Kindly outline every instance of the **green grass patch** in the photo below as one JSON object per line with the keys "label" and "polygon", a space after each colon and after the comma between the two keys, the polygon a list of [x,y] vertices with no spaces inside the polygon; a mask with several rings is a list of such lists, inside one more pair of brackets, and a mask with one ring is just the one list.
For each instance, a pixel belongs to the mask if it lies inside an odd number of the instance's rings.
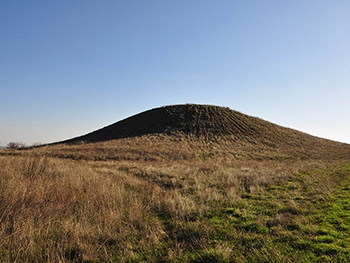
{"label": "green grass patch", "polygon": [[[232,203],[229,207],[214,209],[208,215],[209,222],[215,225],[215,231],[214,238],[230,243],[233,248],[241,251],[241,262],[350,262],[350,165],[339,165],[323,170],[317,170],[305,173],[299,173],[285,184],[269,188],[257,198],[253,195],[236,203]],[[271,252],[279,257],[270,256]]]}

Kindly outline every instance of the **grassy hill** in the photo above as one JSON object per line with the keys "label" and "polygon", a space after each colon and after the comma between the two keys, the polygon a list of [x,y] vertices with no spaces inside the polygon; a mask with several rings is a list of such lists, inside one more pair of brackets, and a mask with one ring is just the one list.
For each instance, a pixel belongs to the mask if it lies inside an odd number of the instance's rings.
{"label": "grassy hill", "polygon": [[110,141],[116,139],[134,137],[153,134],[164,134],[178,136],[179,133],[195,136],[202,139],[215,140],[222,137],[252,142],[258,142],[266,144],[286,144],[299,145],[301,141],[309,140],[315,142],[316,138],[301,132],[287,128],[285,128],[258,118],[246,115],[228,108],[216,106],[191,104],[181,105],[166,106],[149,110],[130,117],[98,130],[76,138],[65,141],[65,143]]}
{"label": "grassy hill", "polygon": [[[337,159],[350,157],[349,145],[315,137],[299,131],[283,127],[258,118],[246,115],[228,108],[216,106],[189,104],[160,107],[140,113],[85,135],[61,142],[69,145],[86,143],[109,142],[101,145],[107,148],[115,142],[120,148],[120,138],[131,143],[134,139],[146,141],[150,138],[151,143],[159,144],[159,151],[166,151],[165,155],[175,155],[166,147],[162,147],[163,140],[176,141],[180,139],[191,142],[196,153],[203,147],[203,142],[218,147],[231,158],[271,159],[300,158],[316,158]],[[86,149],[90,147],[78,147]]]}
{"label": "grassy hill", "polygon": [[262,262],[350,262],[350,214],[349,210],[350,186],[350,145],[318,138],[222,107],[202,105],[174,105],[155,109],[141,113],[86,135],[52,145],[23,150],[4,150],[0,155],[0,262]]}

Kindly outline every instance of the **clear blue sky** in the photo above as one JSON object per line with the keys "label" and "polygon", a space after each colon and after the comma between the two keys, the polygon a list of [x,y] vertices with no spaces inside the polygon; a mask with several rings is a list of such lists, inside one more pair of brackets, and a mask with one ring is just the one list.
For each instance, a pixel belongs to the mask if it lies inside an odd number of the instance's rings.
{"label": "clear blue sky", "polygon": [[37,142],[45,143],[67,139],[84,134],[148,109],[171,104],[196,103],[223,106],[285,126],[293,128],[318,136],[350,143],[350,0],[307,0],[285,1],[255,0],[147,0],[93,0],[75,1],[1,0],[0,5],[0,138],[2,146],[13,140],[30,144]]}

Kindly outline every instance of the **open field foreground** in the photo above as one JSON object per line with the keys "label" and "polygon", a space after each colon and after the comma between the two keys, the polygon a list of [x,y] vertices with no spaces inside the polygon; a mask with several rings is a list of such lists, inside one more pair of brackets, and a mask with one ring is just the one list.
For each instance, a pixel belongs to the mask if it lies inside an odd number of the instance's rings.
{"label": "open field foreground", "polygon": [[241,123],[250,123],[246,128],[236,125],[226,133],[222,130],[217,134],[217,125],[199,125],[213,128],[195,133],[182,129],[169,133],[152,133],[103,141],[97,132],[93,134],[94,143],[76,142],[72,144],[59,144],[21,150],[5,150],[0,152],[0,262],[232,262],[350,262],[350,146],[314,137],[255,119],[249,118]]}
{"label": "open field foreground", "polygon": [[[210,144],[190,140],[179,142],[166,137],[157,141],[148,136],[101,143],[69,146],[59,145],[20,151],[4,151],[0,159],[0,262],[345,262],[350,261],[350,165],[343,159],[326,160],[321,158],[263,158],[256,156],[235,158],[221,150],[218,144]],[[162,147],[153,141],[162,142]]]}

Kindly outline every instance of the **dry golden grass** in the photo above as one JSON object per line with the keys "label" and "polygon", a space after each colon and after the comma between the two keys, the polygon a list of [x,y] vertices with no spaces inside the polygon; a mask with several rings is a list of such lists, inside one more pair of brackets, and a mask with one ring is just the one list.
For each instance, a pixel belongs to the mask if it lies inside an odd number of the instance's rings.
{"label": "dry golden grass", "polygon": [[70,260],[108,260],[109,254],[105,247],[112,244],[118,244],[120,252],[116,251],[112,253],[119,253],[121,257],[129,257],[133,247],[129,243],[136,239],[146,248],[161,238],[162,230],[157,218],[152,218],[149,205],[145,203],[140,195],[141,183],[136,179],[127,179],[124,173],[117,170],[97,171],[86,164],[77,164],[70,161],[55,160],[38,156],[1,158],[1,182],[0,186],[1,236],[0,255],[3,262],[35,262],[39,260],[51,262],[66,262]]}
{"label": "dry golden grass", "polygon": [[[204,218],[214,209],[229,206],[240,201],[244,196],[264,194],[267,189],[288,182],[297,172],[325,168],[331,164],[345,161],[339,157],[327,160],[327,156],[312,156],[309,152],[294,155],[289,148],[274,152],[269,148],[222,140],[221,142],[202,141],[186,136],[170,137],[163,135],[153,135],[85,145],[56,145],[21,151],[3,151],[0,160],[0,262],[202,262],[197,260],[203,257],[203,262],[210,262],[210,258],[214,257],[221,262],[230,262],[235,254],[227,241],[213,241],[214,225]],[[322,183],[317,186],[320,193],[337,184],[335,178],[321,177]],[[278,224],[286,219],[279,213],[270,224]],[[291,198],[287,204],[289,211],[298,209]],[[315,183],[310,176],[310,184]]]}

